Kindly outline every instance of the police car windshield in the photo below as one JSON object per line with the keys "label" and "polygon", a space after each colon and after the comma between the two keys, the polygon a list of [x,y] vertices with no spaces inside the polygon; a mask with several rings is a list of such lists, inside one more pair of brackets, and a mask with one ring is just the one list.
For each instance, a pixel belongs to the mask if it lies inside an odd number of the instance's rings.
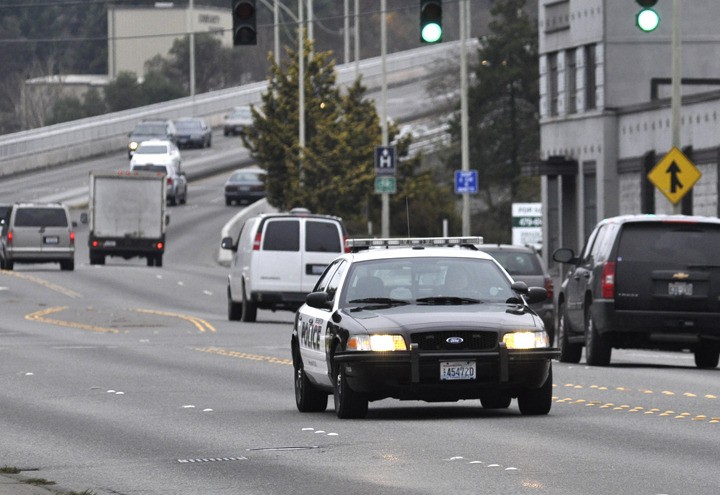
{"label": "police car windshield", "polygon": [[345,282],[345,287],[340,305],[345,307],[365,303],[380,303],[395,304],[400,301],[412,304],[471,304],[483,302],[492,302],[503,303],[514,294],[511,288],[511,283],[494,261],[475,258],[465,258],[413,257],[356,262],[351,267]]}

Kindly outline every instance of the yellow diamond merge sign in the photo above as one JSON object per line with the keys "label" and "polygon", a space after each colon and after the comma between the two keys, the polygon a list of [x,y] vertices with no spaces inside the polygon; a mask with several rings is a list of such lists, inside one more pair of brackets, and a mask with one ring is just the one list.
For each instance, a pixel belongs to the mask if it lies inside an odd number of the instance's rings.
{"label": "yellow diamond merge sign", "polygon": [[677,204],[692,188],[695,183],[701,178],[701,173],[684,153],[676,147],[673,147],[651,171],[647,175],[650,182],[662,192],[673,205]]}

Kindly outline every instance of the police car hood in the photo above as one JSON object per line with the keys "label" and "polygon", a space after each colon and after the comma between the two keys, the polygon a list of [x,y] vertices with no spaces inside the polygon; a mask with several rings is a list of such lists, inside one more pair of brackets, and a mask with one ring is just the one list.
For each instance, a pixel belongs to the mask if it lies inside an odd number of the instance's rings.
{"label": "police car hood", "polygon": [[408,305],[389,307],[347,308],[342,311],[346,316],[353,319],[370,333],[392,329],[402,329],[410,332],[422,330],[441,329],[446,328],[455,330],[460,329],[501,329],[542,327],[539,318],[527,307],[510,304],[483,303],[479,304],[445,305]]}

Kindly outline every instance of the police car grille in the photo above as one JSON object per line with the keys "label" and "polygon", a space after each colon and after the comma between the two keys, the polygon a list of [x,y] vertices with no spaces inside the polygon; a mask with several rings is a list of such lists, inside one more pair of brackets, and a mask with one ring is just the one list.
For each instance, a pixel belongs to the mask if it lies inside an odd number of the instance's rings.
{"label": "police car grille", "polygon": [[455,350],[491,350],[496,348],[498,340],[498,336],[496,332],[471,331],[444,331],[440,332],[436,332],[416,333],[411,335],[411,342],[418,344],[420,351]]}

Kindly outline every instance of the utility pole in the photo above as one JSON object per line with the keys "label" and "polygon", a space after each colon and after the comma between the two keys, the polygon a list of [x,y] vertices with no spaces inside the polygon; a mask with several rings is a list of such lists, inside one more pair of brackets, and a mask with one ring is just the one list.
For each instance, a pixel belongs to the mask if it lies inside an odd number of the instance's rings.
{"label": "utility pole", "polygon": [[[469,146],[468,113],[467,76],[467,52],[466,45],[468,34],[468,26],[466,19],[470,16],[468,0],[460,0],[459,7],[461,50],[460,52],[461,56],[460,91],[461,95],[461,170],[464,172],[469,172]],[[462,194],[462,236],[469,236],[471,231],[470,224],[470,199],[468,191]]]}
{"label": "utility pole", "polygon": [[[381,53],[382,79],[381,102],[382,136],[382,146],[387,147],[389,142],[388,135],[387,110],[387,89],[386,66],[387,37],[386,6],[386,0],[381,0]],[[389,238],[389,223],[390,219],[389,206],[389,192],[382,192],[382,199],[381,224],[381,236],[385,238]]]}
{"label": "utility pole", "polygon": [[[190,95],[194,103],[194,100],[196,91],[195,86],[195,48],[194,25],[194,0],[189,0],[189,4],[187,14],[187,20],[189,36],[189,77]],[[194,115],[194,104],[193,106],[193,117]]]}

